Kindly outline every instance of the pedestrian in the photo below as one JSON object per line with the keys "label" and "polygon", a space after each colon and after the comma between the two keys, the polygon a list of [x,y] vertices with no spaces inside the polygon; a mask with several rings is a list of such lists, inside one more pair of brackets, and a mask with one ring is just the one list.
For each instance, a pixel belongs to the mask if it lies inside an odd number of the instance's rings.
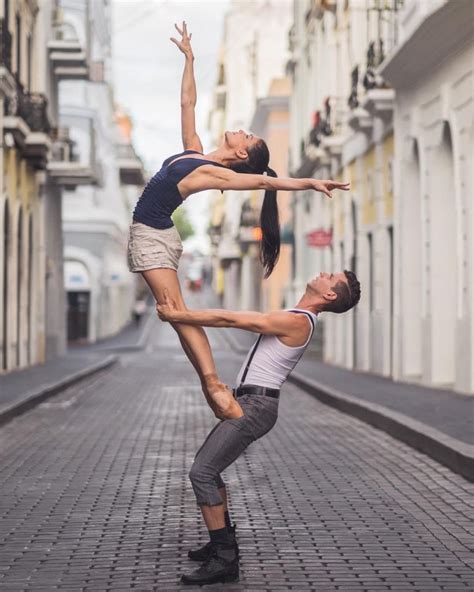
{"label": "pedestrian", "polygon": [[299,360],[310,342],[318,315],[322,312],[343,313],[355,306],[360,298],[360,285],[353,271],[344,271],[336,274],[322,273],[307,284],[305,292],[294,308],[265,314],[256,312],[235,312],[221,309],[196,311],[178,309],[166,292],[164,304],[156,306],[161,320],[195,326],[239,328],[260,334],[246,358],[237,378],[237,386],[233,392],[242,409],[242,415],[237,418],[221,420],[210,432],[196,454],[189,475],[197,501],[211,538],[205,546],[187,553],[190,559],[204,562],[202,566],[191,573],[183,575],[181,579],[183,583],[200,585],[239,580],[239,551],[234,526],[231,521],[228,506],[229,496],[221,473],[242,454],[248,446],[271,430],[277,420],[280,389]]}
{"label": "pedestrian", "polygon": [[136,326],[138,327],[140,324],[141,319],[146,310],[146,305],[145,300],[141,299],[137,299],[139,300],[136,300],[133,309],[133,316],[135,323]]}
{"label": "pedestrian", "polygon": [[[181,240],[170,215],[190,195],[209,189],[230,190],[266,189],[261,213],[262,243],[261,256],[267,278],[270,274],[279,256],[280,244],[276,190],[313,190],[322,192],[330,197],[333,189],[349,190],[348,184],[310,179],[275,178],[276,174],[269,166],[269,151],[263,139],[243,131],[226,131],[221,146],[205,155],[195,128],[196,89],[193,71],[194,57],[186,24],[183,20],[182,27],[175,26],[182,39],[170,38],[185,56],[185,63],[181,89],[181,115],[183,151],[164,160],[161,168],[148,182],[135,207],[129,236],[128,255],[130,271],[141,273],[148,284],[157,302],[162,302],[165,288],[179,309],[186,310],[177,274],[178,265],[182,250]],[[203,392],[217,417],[236,418],[243,412],[229,389],[219,380],[206,334],[201,326],[171,323],[178,334],[184,350],[200,377]]]}

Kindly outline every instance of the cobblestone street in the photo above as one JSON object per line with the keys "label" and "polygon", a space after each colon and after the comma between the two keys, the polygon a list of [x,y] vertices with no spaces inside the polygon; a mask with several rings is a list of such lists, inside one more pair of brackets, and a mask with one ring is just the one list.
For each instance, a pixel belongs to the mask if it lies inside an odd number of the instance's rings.
{"label": "cobblestone street", "polygon": [[[106,591],[133,590],[164,592],[194,588],[179,586],[179,574],[197,567],[187,559],[187,550],[205,542],[207,535],[187,476],[195,452],[215,421],[171,329],[158,324],[146,351],[122,354],[119,364],[81,382],[0,428],[1,463],[0,534],[0,589],[10,592],[24,590]],[[293,385],[284,386],[278,423],[267,436],[253,444],[224,475],[229,488],[231,514],[236,523],[241,552],[241,582],[202,588],[255,592],[293,590],[336,591],[453,591],[474,589],[472,545],[473,485],[451,471],[382,432],[322,404]],[[231,385],[241,362],[217,331],[209,332],[222,378]]]}

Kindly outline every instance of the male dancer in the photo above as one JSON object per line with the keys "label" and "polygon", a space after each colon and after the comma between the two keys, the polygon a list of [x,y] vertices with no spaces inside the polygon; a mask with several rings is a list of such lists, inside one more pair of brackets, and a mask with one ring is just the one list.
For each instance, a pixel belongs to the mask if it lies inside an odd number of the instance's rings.
{"label": "male dancer", "polygon": [[312,337],[317,315],[322,312],[342,313],[356,305],[360,298],[360,285],[354,273],[349,270],[334,274],[322,273],[308,283],[304,294],[294,309],[265,314],[254,312],[235,312],[221,309],[209,310],[178,310],[167,296],[164,305],[156,305],[161,320],[211,327],[230,327],[243,329],[260,334],[245,361],[239,374],[234,395],[244,412],[239,418],[221,420],[209,434],[196,454],[189,476],[210,537],[210,542],[203,547],[188,553],[190,559],[204,562],[200,568],[189,574],[183,575],[181,579],[183,583],[200,585],[239,580],[239,555],[235,532],[228,512],[226,489],[220,473],[238,458],[250,444],[268,432],[274,425],[277,419],[280,388],[301,357]]}

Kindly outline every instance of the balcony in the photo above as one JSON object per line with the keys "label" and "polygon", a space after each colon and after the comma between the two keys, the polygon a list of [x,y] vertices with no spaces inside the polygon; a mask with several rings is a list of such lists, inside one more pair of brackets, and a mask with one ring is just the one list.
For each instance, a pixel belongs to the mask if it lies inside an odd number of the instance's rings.
{"label": "balcony", "polygon": [[12,94],[4,98],[5,114],[3,125],[4,133],[12,136],[14,145],[22,152],[23,156],[30,160],[36,168],[45,168],[49,152],[51,148],[51,140],[49,134],[51,130],[47,112],[47,100],[44,94],[25,92],[21,84],[15,81],[15,86]]}
{"label": "balcony", "polygon": [[1,37],[0,42],[0,51],[1,49],[0,63],[4,66],[11,72],[12,66],[12,62],[11,58],[12,54],[12,36],[8,28],[6,21],[2,18],[0,21],[0,33]]}
{"label": "balcony", "polygon": [[391,118],[393,113],[395,96],[395,91],[390,88],[373,88],[375,89],[368,90],[361,106],[373,117],[378,117],[382,119],[387,120]]}
{"label": "balcony", "polygon": [[462,47],[472,41],[472,10],[473,4],[471,0],[406,0],[399,19],[400,27],[400,40],[379,67],[379,72],[396,88],[409,88],[417,84],[438,66],[442,62],[446,62]]}
{"label": "balcony", "polygon": [[385,81],[379,73],[378,68],[385,58],[384,40],[381,38],[370,43],[367,50],[367,66],[361,81],[358,65],[351,71],[351,92],[347,100],[350,110],[348,121],[349,126],[355,131],[361,131],[367,134],[372,132],[375,116],[388,121],[391,117],[393,112],[394,93],[393,89],[389,88]]}
{"label": "balcony", "polygon": [[8,29],[8,28],[4,19],[0,19],[0,96],[9,96],[15,92],[16,83],[11,71],[12,65],[11,54],[12,56],[12,36]]}
{"label": "balcony", "polygon": [[136,154],[131,144],[118,144],[117,149],[118,162],[120,177],[120,181],[122,185],[134,185],[139,186],[144,185],[145,181],[144,175],[143,164]]}
{"label": "balcony", "polygon": [[86,52],[72,27],[65,24],[54,25],[54,39],[50,40],[47,45],[50,60],[52,64],[55,77],[59,80],[87,80],[89,76],[89,70]]}
{"label": "balcony", "polygon": [[53,132],[52,153],[52,158],[47,165],[48,178],[57,185],[70,189],[74,189],[78,185],[101,185],[102,173],[101,168],[98,163],[84,164],[79,162],[79,158],[75,150],[75,142],[69,137],[69,128],[58,128]]}
{"label": "balcony", "polygon": [[367,110],[360,106],[357,106],[351,110],[348,120],[348,124],[351,129],[356,132],[360,131],[369,134],[372,132],[373,126],[373,117]]}

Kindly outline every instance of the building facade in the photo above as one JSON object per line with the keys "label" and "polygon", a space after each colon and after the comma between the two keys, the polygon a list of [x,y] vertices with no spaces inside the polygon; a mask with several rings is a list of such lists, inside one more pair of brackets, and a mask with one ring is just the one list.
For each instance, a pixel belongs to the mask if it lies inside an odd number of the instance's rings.
{"label": "building facade", "polygon": [[139,185],[143,180],[143,168],[136,156],[129,140],[123,136],[118,124],[111,83],[111,7],[108,1],[88,2],[84,0],[62,2],[64,26],[70,36],[88,40],[90,70],[88,80],[66,80],[61,82],[59,100],[61,125],[69,130],[69,139],[73,144],[83,175],[63,191],[63,223],[68,335],[68,340],[92,342],[114,334],[129,321],[134,301],[135,277],[128,272],[126,253],[128,230],[130,222],[130,201],[123,187],[129,183]]}
{"label": "building facade", "polygon": [[[280,176],[288,177],[289,119],[289,98],[291,94],[291,83],[289,77],[285,77],[272,80],[267,96],[258,99],[250,127],[253,133],[265,139],[271,155],[271,168],[277,171]],[[286,306],[292,306],[294,302],[287,302],[287,286],[291,279],[292,253],[293,246],[291,192],[278,192],[277,197],[281,235],[281,243],[279,260],[270,277],[266,281],[261,282],[261,264],[259,258],[259,243],[253,239],[248,246],[253,249],[253,258],[251,264],[257,275],[255,286],[260,292],[258,300],[260,310],[277,310]],[[259,225],[259,216],[262,200],[261,191],[254,198],[254,213],[252,224]],[[241,244],[245,227],[241,226]],[[250,305],[244,308],[252,308]]]}
{"label": "building facade", "polygon": [[[210,126],[213,143],[218,146],[222,141],[224,130],[249,129],[257,106],[257,99],[262,99],[268,95],[273,79],[284,77],[287,58],[287,35],[291,20],[291,2],[275,0],[260,0],[250,3],[243,3],[233,0],[225,19],[224,37],[221,49],[218,78],[214,96],[214,103],[210,118]],[[214,246],[215,257],[214,262],[216,288],[226,308],[248,308],[257,309],[261,307],[262,269],[258,259],[258,242],[257,235],[252,238],[249,233],[258,223],[258,210],[263,196],[246,192],[226,191],[223,197],[215,196],[215,208],[211,216],[211,240]]]}
{"label": "building facade", "polygon": [[[2,139],[0,148],[0,372],[18,369],[57,357],[66,351],[67,334],[76,331],[91,315],[80,294],[70,294],[86,276],[91,292],[100,291],[96,298],[102,312],[88,328],[88,340],[118,331],[129,317],[133,299],[133,278],[126,269],[125,246],[130,209],[129,186],[143,182],[143,167],[133,151],[129,137],[122,137],[114,120],[115,109],[111,86],[105,82],[107,64],[102,52],[110,47],[110,7],[108,1],[90,2],[83,0],[4,0],[0,6],[0,132]],[[76,306],[76,318],[71,318],[71,299]],[[63,218],[69,226],[63,241]]]}
{"label": "building facade", "polygon": [[61,165],[62,155],[53,155],[53,147],[58,125],[58,85],[62,75],[61,67],[65,60],[83,53],[83,47],[66,47],[57,39],[56,20],[58,15],[56,2],[46,0],[30,1],[6,0],[1,4],[1,25],[0,92],[2,96],[0,107],[0,132],[3,139],[0,149],[0,225],[1,231],[0,252],[0,327],[1,371],[7,371],[42,362],[64,353],[66,344],[65,333],[61,214],[61,183],[51,178],[49,169],[54,159]]}
{"label": "building facade", "polygon": [[[292,289],[299,293],[308,279],[324,269],[354,269],[362,283],[362,298],[357,308],[345,315],[325,315],[322,321],[324,332],[324,359],[330,363],[432,386],[441,386],[472,393],[472,210],[461,195],[462,188],[472,188],[469,159],[469,133],[472,142],[472,69],[472,19],[468,15],[468,2],[409,0],[391,3],[369,0],[364,2],[309,0],[294,3],[294,22],[290,37],[292,56],[288,66],[294,86],[291,109],[291,169],[294,176],[343,179],[351,182],[351,194],[336,194],[333,200],[311,193],[294,193],[295,245],[295,271]],[[433,49],[442,22],[454,28],[462,21],[461,33],[449,36],[450,42]],[[452,278],[454,301],[448,312],[440,281],[447,282]],[[449,191],[457,197],[454,204],[440,197]],[[438,238],[444,234],[452,249]],[[463,89],[459,95],[453,89]]]}
{"label": "building facade", "polygon": [[397,287],[394,297],[394,374],[397,378],[453,388],[458,391],[474,393],[474,209],[472,204],[474,159],[474,23],[472,2],[465,0],[407,0],[399,14],[399,39],[396,48],[381,65],[380,73],[395,88],[395,229],[395,279]]}

